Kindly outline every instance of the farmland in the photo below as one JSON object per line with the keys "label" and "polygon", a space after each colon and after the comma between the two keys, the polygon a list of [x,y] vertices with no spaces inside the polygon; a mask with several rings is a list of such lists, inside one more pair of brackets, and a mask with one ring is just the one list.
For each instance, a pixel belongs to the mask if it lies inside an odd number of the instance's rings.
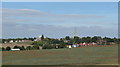
{"label": "farmland", "polygon": [[85,47],[75,48],[67,49],[69,48],[61,49],[48,49],[38,50],[34,50],[18,51],[3,51],[2,54],[3,61],[3,65],[61,65],[68,64],[73,65],[88,64],[118,64],[118,46],[116,45],[109,45],[105,46],[93,46]]}

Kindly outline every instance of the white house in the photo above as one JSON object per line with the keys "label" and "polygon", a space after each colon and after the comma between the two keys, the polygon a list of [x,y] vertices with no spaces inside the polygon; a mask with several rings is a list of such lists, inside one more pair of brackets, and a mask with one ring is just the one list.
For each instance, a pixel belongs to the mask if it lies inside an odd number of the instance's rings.
{"label": "white house", "polygon": [[13,43],[13,40],[10,40],[9,43]]}
{"label": "white house", "polygon": [[10,49],[13,51],[19,51],[21,49],[17,48],[15,49]]}
{"label": "white house", "polygon": [[14,42],[19,42],[17,40]]}
{"label": "white house", "polygon": [[72,45],[67,45],[67,48],[72,48]]}

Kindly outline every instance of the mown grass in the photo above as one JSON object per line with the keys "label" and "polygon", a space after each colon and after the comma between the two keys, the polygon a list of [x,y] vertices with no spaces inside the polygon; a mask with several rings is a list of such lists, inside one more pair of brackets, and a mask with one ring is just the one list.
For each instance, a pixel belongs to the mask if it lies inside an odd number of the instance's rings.
{"label": "mown grass", "polygon": [[118,46],[101,46],[97,47],[86,47],[80,48],[64,49],[51,49],[41,50],[37,50],[21,51],[3,51],[3,65],[62,65],[66,64],[73,65],[90,64],[118,64]]}

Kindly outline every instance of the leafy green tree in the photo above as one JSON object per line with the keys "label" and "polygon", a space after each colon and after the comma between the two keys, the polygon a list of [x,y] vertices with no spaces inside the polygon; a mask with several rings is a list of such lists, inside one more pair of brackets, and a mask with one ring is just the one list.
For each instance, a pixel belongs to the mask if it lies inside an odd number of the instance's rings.
{"label": "leafy green tree", "polygon": [[21,48],[18,46],[14,46],[14,49]]}
{"label": "leafy green tree", "polygon": [[68,36],[65,37],[66,40],[70,40],[70,37]]}
{"label": "leafy green tree", "polygon": [[43,49],[52,49],[53,47],[53,46],[49,44],[45,44],[43,47]]}
{"label": "leafy green tree", "polygon": [[44,35],[42,35],[41,38],[42,41],[44,39]]}
{"label": "leafy green tree", "polygon": [[6,50],[3,46],[2,49],[2,51],[5,51]]}
{"label": "leafy green tree", "polygon": [[31,46],[27,46],[26,49],[27,50],[32,50],[33,48]]}
{"label": "leafy green tree", "polygon": [[100,40],[101,40],[103,39],[99,36],[95,36],[93,37],[92,38],[92,42],[96,42],[96,43]]}
{"label": "leafy green tree", "polygon": [[33,49],[40,49],[39,46],[40,45],[35,45],[34,44]]}
{"label": "leafy green tree", "polygon": [[61,42],[59,46],[59,48],[66,48],[66,44],[63,42]]}
{"label": "leafy green tree", "polygon": [[79,37],[78,36],[74,36],[74,42],[72,43],[79,43],[80,41]]}
{"label": "leafy green tree", "polygon": [[45,45],[45,41],[41,40],[43,41],[36,41],[32,43],[32,45],[36,45],[43,46],[44,43]]}
{"label": "leafy green tree", "polygon": [[23,46],[19,48],[21,49],[19,50],[26,50],[24,46]]}
{"label": "leafy green tree", "polygon": [[10,51],[11,49],[8,45],[6,48],[7,51]]}

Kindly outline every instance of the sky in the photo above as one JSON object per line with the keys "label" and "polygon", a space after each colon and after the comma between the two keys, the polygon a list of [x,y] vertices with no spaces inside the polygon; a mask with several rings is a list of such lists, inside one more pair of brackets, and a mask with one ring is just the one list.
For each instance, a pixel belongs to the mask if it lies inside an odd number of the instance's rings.
{"label": "sky", "polygon": [[104,36],[111,37],[117,37],[118,35],[118,3],[116,2],[5,2],[2,4],[2,8],[0,9],[0,13],[2,10],[2,37],[5,38],[9,38],[28,37],[35,37],[39,36],[43,34],[46,37],[59,38],[67,36],[73,37],[76,28],[77,35],[80,37],[93,36],[99,36],[106,37]]}

